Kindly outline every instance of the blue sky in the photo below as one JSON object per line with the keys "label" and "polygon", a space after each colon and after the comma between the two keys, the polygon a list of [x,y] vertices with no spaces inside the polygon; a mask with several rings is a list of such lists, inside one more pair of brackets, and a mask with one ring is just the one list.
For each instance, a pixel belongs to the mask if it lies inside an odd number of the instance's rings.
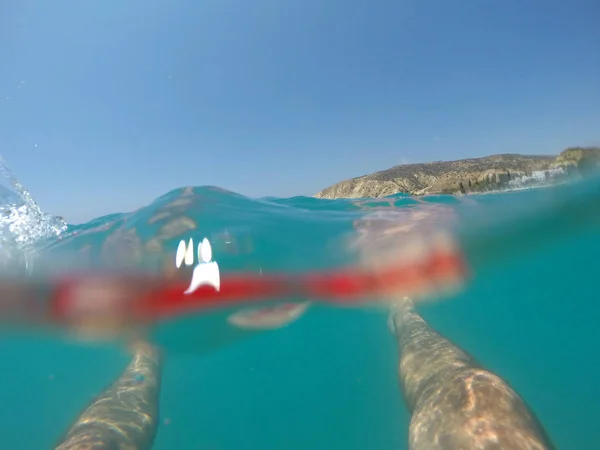
{"label": "blue sky", "polygon": [[568,146],[597,144],[600,137],[600,4],[595,0],[507,0],[501,1],[459,0],[146,0],[87,2],[76,0],[21,0],[3,4],[0,25],[0,151],[43,208],[77,223],[105,213],[132,210],[181,185],[217,185],[251,196],[310,195],[334,182],[404,163],[463,158],[503,152],[556,153]]}

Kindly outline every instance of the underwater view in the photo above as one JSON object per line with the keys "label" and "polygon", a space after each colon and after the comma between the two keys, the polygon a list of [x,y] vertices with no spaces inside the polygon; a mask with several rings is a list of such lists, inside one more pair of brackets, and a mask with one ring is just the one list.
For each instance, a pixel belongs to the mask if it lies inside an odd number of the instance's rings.
{"label": "underwater view", "polygon": [[[448,290],[428,279],[416,292],[409,284],[391,287],[400,294],[411,293],[430,301],[419,303],[417,309],[430,326],[510,384],[532,410],[557,448],[586,449],[596,448],[600,372],[597,285],[596,276],[600,246],[599,177],[543,188],[465,196],[411,196],[400,194],[378,199],[250,198],[212,186],[179,188],[132,212],[109,215],[78,225],[66,225],[61,218],[45,215],[13,175],[5,169],[6,196],[4,202],[2,246],[6,273],[27,285],[56,274],[78,275],[116,268],[120,275],[141,273],[182,280],[192,288],[197,275],[192,266],[216,267],[222,289],[231,275],[243,273],[256,280],[277,273],[327,272],[360,265],[367,258],[390,258],[389,252],[374,251],[383,235],[405,243],[396,259],[415,266],[415,242],[425,246],[444,229],[462,252],[467,269],[459,283]],[[290,296],[250,300],[253,304],[301,305],[271,325],[245,318],[251,326],[238,328],[232,319],[241,304],[173,311],[144,326],[145,339],[161,348],[162,357],[149,368],[140,363],[138,385],[155,382],[157,403],[150,406],[134,402],[132,407],[149,407],[156,415],[155,449],[352,448],[407,449],[409,416],[397,378],[398,348],[388,326],[389,302],[368,298],[348,304],[297,295],[290,291]],[[1,342],[5,365],[1,378],[3,449],[55,448],[86,407],[121,375],[129,363],[129,340],[94,338],[59,324],[39,323],[39,310],[28,306],[6,321]],[[368,251],[356,252],[357,244]]]}
{"label": "underwater view", "polygon": [[0,450],[600,450],[600,200],[600,2],[441,0],[207,0],[100,2],[18,0],[0,10]]}

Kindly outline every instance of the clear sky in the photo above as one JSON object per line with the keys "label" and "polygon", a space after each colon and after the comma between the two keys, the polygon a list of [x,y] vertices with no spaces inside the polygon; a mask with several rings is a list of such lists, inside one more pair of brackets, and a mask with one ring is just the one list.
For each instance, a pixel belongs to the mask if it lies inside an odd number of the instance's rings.
{"label": "clear sky", "polygon": [[0,16],[0,152],[45,210],[77,223],[105,213],[133,210],[171,189],[185,185],[216,185],[254,197],[309,195],[338,181],[404,163],[454,159],[506,152],[557,153],[567,146],[597,144],[600,133],[600,4],[597,0],[136,0],[123,1],[23,0],[2,3]]}

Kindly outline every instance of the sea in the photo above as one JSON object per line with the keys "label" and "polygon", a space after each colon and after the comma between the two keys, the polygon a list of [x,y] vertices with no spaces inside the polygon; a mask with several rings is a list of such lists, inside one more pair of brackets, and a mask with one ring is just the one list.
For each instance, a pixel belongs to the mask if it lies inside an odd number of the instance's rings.
{"label": "sea", "polygon": [[[357,246],[366,246],[381,233],[395,227],[426,239],[430,230],[446,230],[457,243],[469,268],[461,287],[427,296],[430,301],[419,303],[419,312],[433,328],[475,357],[484,366],[501,376],[528,402],[558,449],[583,450],[600,449],[600,295],[600,177],[594,177],[553,186],[474,195],[413,197],[401,193],[381,199],[251,198],[213,186],[180,187],[131,212],[111,214],[74,226],[44,212],[12,173],[2,166],[0,246],[4,275],[0,283],[21,282],[62,274],[76,275],[91,271],[138,271],[158,273],[177,271],[179,243],[210,241],[209,259],[217,263],[223,280],[237,272],[259,277],[274,273],[324,272],[361,264]],[[164,351],[159,425],[154,450],[305,449],[407,450],[409,416],[397,379],[398,347],[387,326],[388,308],[368,301],[349,307],[307,297],[311,304],[302,316],[284,326],[229,339],[205,330],[228,326],[218,311],[189,311],[155,323],[148,337]],[[8,317],[0,329],[0,440],[2,450],[53,449],[85,407],[124,370],[130,356],[121,341],[78,340],[66,331],[15,321]]]}

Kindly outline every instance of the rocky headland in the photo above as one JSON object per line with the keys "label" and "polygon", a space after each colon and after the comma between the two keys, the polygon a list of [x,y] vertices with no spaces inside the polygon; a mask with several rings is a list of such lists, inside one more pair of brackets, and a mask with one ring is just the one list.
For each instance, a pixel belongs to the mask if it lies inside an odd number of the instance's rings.
{"label": "rocky headland", "polygon": [[389,169],[339,182],[315,194],[316,198],[352,198],[381,197],[401,192],[413,195],[440,194],[461,194],[511,189],[530,186],[557,183],[572,177],[583,176],[593,173],[600,167],[600,147],[576,147],[566,149],[557,156],[543,155],[500,154],[480,158],[399,165]]}

